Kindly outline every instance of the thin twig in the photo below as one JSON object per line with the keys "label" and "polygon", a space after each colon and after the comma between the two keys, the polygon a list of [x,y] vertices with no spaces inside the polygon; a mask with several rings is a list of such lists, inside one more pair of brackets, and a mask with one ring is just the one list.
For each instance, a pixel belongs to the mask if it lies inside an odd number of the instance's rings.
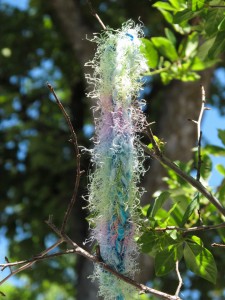
{"label": "thin twig", "polygon": [[182,228],[175,226],[168,226],[164,228],[154,228],[154,231],[159,232],[171,231],[174,230],[179,231],[183,233],[186,233],[198,231],[204,231],[213,230],[225,227],[225,222],[220,224],[214,225],[205,225],[199,226],[188,228]]}
{"label": "thin twig", "polygon": [[182,300],[178,296],[174,296],[154,289],[148,287],[144,285],[139,283],[132,279],[121,274],[109,266],[101,260],[98,256],[94,256],[71,240],[66,234],[62,232],[52,223],[48,221],[46,221],[46,222],[52,230],[68,244],[74,248],[76,254],[80,255],[95,263],[99,265],[104,269],[114,275],[118,278],[137,288],[140,292],[141,293],[149,293],[156,296],[157,297],[162,299],[175,300]]}
{"label": "thin twig", "polygon": [[[6,256],[5,259],[8,265],[11,265],[10,264],[10,262],[8,258]],[[11,274],[13,272],[11,267],[9,266],[10,272]],[[3,267],[2,272],[4,269]]]}
{"label": "thin twig", "polygon": [[157,160],[163,165],[165,165],[171,169],[178,175],[183,179],[190,184],[195,188],[211,202],[218,210],[224,217],[225,215],[225,209],[216,197],[215,197],[198,181],[191,176],[182,171],[176,164],[171,161],[160,151],[160,155],[159,155],[152,149],[148,148],[148,146],[143,143],[139,141],[141,145],[145,152]]}
{"label": "thin twig", "polygon": [[207,109],[209,108],[205,107],[206,100],[205,99],[205,90],[203,85],[201,86],[202,96],[201,103],[202,101],[201,108],[199,116],[197,123],[197,129],[198,147],[198,158],[197,171],[196,180],[199,181],[200,181],[201,171],[202,160],[201,151],[201,147],[202,133],[201,126],[203,115],[205,110],[209,110]]}
{"label": "thin twig", "polygon": [[225,247],[225,244],[214,243],[210,245],[213,247]]}
{"label": "thin twig", "polygon": [[182,278],[179,270],[179,262],[177,259],[176,264],[176,271],[178,278],[178,282],[179,280],[178,286],[176,291],[175,296],[179,296],[180,291],[183,284]]}
{"label": "thin twig", "polygon": [[1,270],[2,271],[8,267],[14,267],[19,265],[28,263],[32,262],[36,262],[48,259],[51,259],[56,257],[65,255],[70,254],[74,254],[75,252],[75,250],[73,249],[68,249],[68,250],[47,255],[43,256],[41,256],[39,255],[26,260],[14,262],[12,263],[0,264]]}
{"label": "thin twig", "polygon": [[206,103],[205,92],[204,86],[201,86],[202,97],[201,98],[201,107],[198,119],[197,121],[190,119],[187,120],[191,121],[197,125],[197,136],[198,154],[197,169],[196,180],[199,181],[200,181],[201,171],[202,160],[201,151],[201,145],[202,135],[201,126],[203,115],[205,110],[209,110],[211,108],[206,107],[205,104]]}
{"label": "thin twig", "polygon": [[56,101],[56,102],[63,114],[70,130],[72,137],[72,142],[74,146],[75,155],[77,160],[77,168],[75,182],[72,197],[66,210],[62,224],[61,229],[62,233],[64,231],[71,213],[76,200],[79,186],[80,182],[80,179],[81,175],[85,172],[80,170],[80,158],[81,156],[79,150],[78,144],[77,137],[72,124],[69,116],[61,102],[57,96],[51,84],[47,83],[47,85],[49,89],[53,95]]}
{"label": "thin twig", "polygon": [[[11,277],[20,272],[31,267],[36,261],[32,261],[30,262],[29,262],[17,269],[13,271],[7,276],[2,280],[0,281],[0,285],[1,285]],[[63,242],[63,239],[59,239],[58,241],[48,248],[39,254],[38,257],[43,257],[52,250],[58,246]]]}
{"label": "thin twig", "polygon": [[91,13],[98,21],[104,30],[108,30],[107,29],[103,22],[99,16],[94,9],[90,0],[87,0],[87,2],[89,6]]}

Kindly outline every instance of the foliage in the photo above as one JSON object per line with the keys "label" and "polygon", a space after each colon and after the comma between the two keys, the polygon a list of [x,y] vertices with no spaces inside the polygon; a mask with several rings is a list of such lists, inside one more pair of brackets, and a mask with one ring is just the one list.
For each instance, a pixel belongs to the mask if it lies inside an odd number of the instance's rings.
{"label": "foliage", "polygon": [[171,1],[158,1],[153,4],[153,7],[157,8],[163,15],[170,27],[165,29],[165,37],[153,37],[149,40],[143,38],[143,52],[145,52],[148,60],[149,68],[153,69],[148,75],[159,73],[163,82],[167,84],[173,79],[178,79],[184,81],[192,81],[200,78],[198,72],[214,65],[218,60],[218,55],[222,53],[225,49],[224,37],[225,25],[225,16],[224,18],[225,7],[217,7],[217,5],[222,5],[225,1],[183,1],[169,0]]}
{"label": "foliage", "polygon": [[[189,228],[201,226],[202,224],[210,226],[224,222],[224,216],[219,216],[212,205],[190,185],[189,185],[172,170],[168,169],[168,176],[164,178],[168,186],[168,190],[164,190],[157,195],[153,204],[149,204],[142,209],[143,216],[140,225],[142,229],[142,234],[139,240],[143,252],[153,257],[155,261],[155,270],[156,276],[163,276],[170,272],[175,270],[176,261],[185,262],[186,268],[201,277],[220,286],[222,294],[222,287],[219,279],[224,275],[218,274],[217,267],[218,263],[215,260],[210,246],[217,238],[217,234],[223,242],[224,240],[225,229],[218,229],[218,233],[213,235],[209,235],[205,232],[197,236],[198,230],[189,232]],[[202,163],[203,165],[201,175],[205,185],[212,171],[212,164],[210,154],[218,155],[225,150],[224,147],[218,148],[212,145],[207,145],[202,151]],[[184,164],[180,162],[176,162],[179,167],[188,174],[192,174],[194,170],[194,160]],[[216,195],[221,203],[225,205],[224,190],[224,179],[217,189]],[[224,139],[225,130],[218,130],[218,136],[225,147]],[[217,168],[224,177],[224,165],[218,164]],[[223,258],[222,250],[217,256],[217,261]]]}
{"label": "foliage", "polygon": [[[77,130],[80,144],[89,147],[88,135],[85,135],[85,126],[90,126],[92,117],[85,101],[83,77],[80,66],[58,25],[55,17],[46,1],[31,1],[29,9],[23,11],[4,4],[0,10],[2,24],[0,30],[0,78],[1,82],[0,95],[1,172],[0,177],[1,185],[0,200],[2,226],[7,227],[6,236],[10,242],[9,252],[10,260],[25,259],[39,252],[56,239],[49,232],[44,222],[52,212],[56,221],[62,221],[62,215],[72,191],[74,171],[72,150],[67,140],[69,136],[67,127],[57,107],[48,98],[48,93],[44,86],[46,80],[54,82]],[[203,299],[214,299],[208,292],[215,289],[221,296],[224,288],[224,250],[211,248],[213,242],[225,242],[225,230],[221,228],[213,231],[185,232],[193,226],[218,224],[225,221],[207,200],[169,168],[164,182],[168,185],[165,190],[156,192],[154,203],[143,207],[140,216],[141,235],[139,241],[143,252],[154,258],[156,275],[166,279],[162,280],[155,279],[151,283],[156,288],[174,291],[176,286],[175,265],[178,259],[182,275],[192,280],[192,287],[201,290]],[[146,19],[146,26],[152,34],[150,39],[143,39],[141,48],[147,59],[150,71],[147,75],[159,74],[164,84],[169,84],[172,80],[193,81],[201,77],[198,72],[215,65],[224,49],[225,10],[215,6],[224,5],[224,1],[206,1],[202,0],[182,1],[171,0],[169,1],[155,1],[152,8],[146,9],[146,3],[138,5]],[[56,264],[46,261],[36,265],[32,272],[27,273],[29,287],[19,288],[5,287],[4,291],[10,299],[30,299],[39,295],[47,299],[68,299],[75,297],[76,270],[77,260],[63,257]],[[103,16],[110,25],[115,27],[130,16],[136,16],[137,1],[119,1],[113,1],[109,10],[101,10]],[[201,180],[206,185],[212,171],[211,156],[225,156],[225,130],[219,129],[218,134],[223,146],[207,144],[202,151],[202,162]],[[208,187],[225,206],[225,178],[214,191]],[[187,163],[176,162],[182,170],[189,174],[194,174],[196,162],[193,160]],[[152,86],[156,83],[157,92],[163,89],[157,76],[152,79]],[[81,166],[88,170],[90,160],[84,156]],[[90,13],[87,14],[87,23],[97,30],[95,20],[90,21]],[[215,168],[225,177],[225,168],[221,163]],[[83,179],[81,193],[86,194],[87,179]],[[79,214],[81,223],[85,216],[85,212]],[[161,150],[167,147],[159,139]],[[69,231],[73,234],[75,226],[73,222]],[[144,294],[141,299],[152,299]],[[92,1],[100,7],[101,1]],[[218,84],[213,87],[219,90]],[[213,284],[205,284],[206,280]],[[223,89],[220,95],[222,100]]]}

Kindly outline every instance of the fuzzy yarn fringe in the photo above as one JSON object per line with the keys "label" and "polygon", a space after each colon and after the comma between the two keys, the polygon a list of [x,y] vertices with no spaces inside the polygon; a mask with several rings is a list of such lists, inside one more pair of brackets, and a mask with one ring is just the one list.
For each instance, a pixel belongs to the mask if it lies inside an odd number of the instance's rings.
{"label": "fuzzy yarn fringe", "polygon": [[[93,77],[87,76],[88,82],[95,86],[89,96],[97,99],[97,104],[94,109],[95,119],[95,146],[92,152],[92,160],[96,170],[90,175],[89,198],[89,207],[91,214],[91,221],[94,225],[91,234],[91,239],[96,240],[99,245],[102,258],[107,264],[122,274],[132,277],[137,269],[136,259],[138,252],[134,237],[138,230],[136,223],[136,211],[142,192],[137,186],[140,179],[140,175],[144,173],[144,169],[142,165],[144,155],[142,150],[136,141],[138,132],[142,131],[145,126],[146,122],[137,99],[139,92],[143,85],[142,74],[148,69],[146,61],[140,51],[140,42],[139,38],[144,36],[140,25],[136,25],[130,20],[123,25],[121,30],[108,29],[100,34],[94,36],[93,41],[97,43],[97,49],[94,59],[86,64],[94,69]],[[130,295],[134,292],[134,288],[105,271],[97,265],[92,278],[98,278],[100,287],[99,294],[108,300],[114,299],[119,300],[131,299]]]}

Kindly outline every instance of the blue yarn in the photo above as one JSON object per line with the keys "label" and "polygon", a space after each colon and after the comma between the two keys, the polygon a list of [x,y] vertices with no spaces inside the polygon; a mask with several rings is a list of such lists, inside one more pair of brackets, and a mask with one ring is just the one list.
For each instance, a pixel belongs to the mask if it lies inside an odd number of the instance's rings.
{"label": "blue yarn", "polygon": [[132,35],[128,33],[125,34],[131,39],[129,40],[133,41],[134,38],[133,35]]}

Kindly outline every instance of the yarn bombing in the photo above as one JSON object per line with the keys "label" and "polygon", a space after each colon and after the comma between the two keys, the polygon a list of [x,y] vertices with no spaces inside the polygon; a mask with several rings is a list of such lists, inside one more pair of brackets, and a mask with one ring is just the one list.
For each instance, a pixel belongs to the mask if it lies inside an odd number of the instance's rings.
{"label": "yarn bombing", "polygon": [[[95,121],[95,145],[92,151],[92,160],[96,170],[90,175],[89,198],[89,207],[91,214],[90,220],[95,225],[91,232],[91,239],[96,240],[100,248],[101,257],[104,262],[121,274],[133,278],[137,267],[136,259],[138,254],[138,248],[133,238],[138,233],[136,210],[143,191],[137,186],[144,171],[142,164],[144,157],[143,151],[137,142],[137,134],[145,128],[146,121],[141,109],[141,101],[137,99],[143,85],[142,74],[148,70],[147,62],[140,50],[141,42],[139,38],[143,36],[141,25],[135,25],[133,21],[129,21],[123,24],[121,31],[108,28],[100,34],[94,36],[93,41],[97,43],[97,49],[93,60],[85,64],[94,68],[92,77],[86,74],[88,82],[94,85],[94,89],[88,96],[97,99],[97,105],[94,109]],[[96,265],[93,277],[99,279],[99,295],[108,300],[120,300],[131,299],[131,293],[135,292],[134,288],[103,269],[100,265]]]}

